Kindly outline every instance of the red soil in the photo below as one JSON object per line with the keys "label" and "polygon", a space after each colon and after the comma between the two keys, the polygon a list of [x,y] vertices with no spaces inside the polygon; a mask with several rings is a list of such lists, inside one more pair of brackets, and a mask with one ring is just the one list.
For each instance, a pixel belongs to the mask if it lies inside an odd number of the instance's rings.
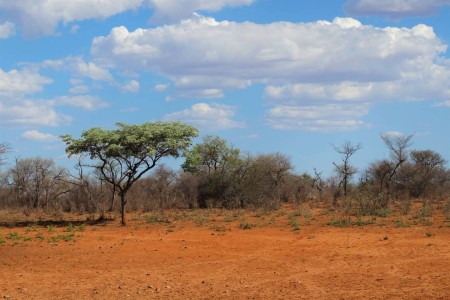
{"label": "red soil", "polygon": [[[129,222],[128,228],[119,227],[117,220],[104,226],[86,226],[83,231],[76,231],[72,241],[47,242],[52,234],[67,234],[64,227],[55,228],[57,233],[49,233],[47,228],[0,228],[0,238],[4,239],[0,247],[0,297],[12,299],[256,299],[310,299],[315,298],[340,299],[450,299],[450,225],[443,217],[434,217],[431,225],[415,225],[405,228],[397,228],[391,219],[377,219],[376,224],[359,227],[355,226],[340,228],[326,225],[331,216],[317,216],[313,219],[297,218],[301,229],[294,232],[287,216],[276,212],[271,216],[246,216],[249,222],[259,225],[249,230],[239,229],[239,219],[231,221],[216,211],[202,224],[192,219],[167,223],[147,223],[145,217]],[[14,232],[34,239],[14,242],[10,235]],[[35,239],[37,232],[44,233],[45,240]]]}

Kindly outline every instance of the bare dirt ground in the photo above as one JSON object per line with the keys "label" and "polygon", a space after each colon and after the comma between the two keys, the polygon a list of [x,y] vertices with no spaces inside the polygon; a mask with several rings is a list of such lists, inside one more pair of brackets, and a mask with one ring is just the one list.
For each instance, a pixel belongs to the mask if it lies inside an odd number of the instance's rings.
{"label": "bare dirt ground", "polygon": [[269,299],[450,299],[450,220],[437,212],[431,217],[416,217],[392,216],[384,218],[369,217],[348,219],[325,214],[317,209],[312,213],[298,212],[284,208],[274,212],[198,211],[185,212],[181,211],[128,215],[129,227],[120,227],[118,220],[95,225],[61,223],[45,226],[51,223],[32,223],[0,228],[0,297],[8,299]]}

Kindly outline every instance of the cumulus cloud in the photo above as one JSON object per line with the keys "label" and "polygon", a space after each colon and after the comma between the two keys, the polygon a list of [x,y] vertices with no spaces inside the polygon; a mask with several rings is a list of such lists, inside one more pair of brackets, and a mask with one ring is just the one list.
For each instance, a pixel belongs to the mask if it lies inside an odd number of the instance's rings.
{"label": "cumulus cloud", "polygon": [[[220,98],[229,89],[243,89],[255,84],[262,84],[266,86],[264,95],[267,102],[276,106],[268,115],[271,125],[278,128],[308,128],[313,131],[322,124],[323,128],[350,129],[365,125],[361,120],[373,103],[381,101],[418,100],[445,100],[450,98],[450,62],[445,57],[447,46],[435,34],[432,27],[420,24],[411,28],[386,27],[382,28],[362,24],[357,20],[350,18],[336,18],[333,22],[321,21],[306,23],[275,22],[270,24],[240,23],[224,21],[219,22],[212,18],[197,16],[176,24],[130,32],[124,27],[116,27],[106,36],[96,37],[93,41],[91,51],[93,58],[112,68],[136,72],[154,72],[173,81],[170,98]],[[290,107],[297,112],[314,110],[320,113],[319,104],[326,108],[347,109],[349,103],[363,108],[362,113],[328,125],[319,118],[316,123],[300,123],[288,125],[276,116]],[[281,124],[275,125],[276,120],[280,120]],[[324,108],[322,115],[327,115]]]}
{"label": "cumulus cloud", "polygon": [[55,126],[66,122],[70,119],[66,116],[57,114],[53,108],[44,101],[27,99],[28,96],[42,91],[45,85],[50,84],[52,80],[30,69],[5,71],[0,68],[0,124],[3,126],[43,125],[48,126]]}
{"label": "cumulus cloud", "polygon": [[217,130],[235,128],[240,128],[244,127],[244,123],[235,121],[232,119],[235,114],[235,108],[226,105],[218,104],[196,103],[191,108],[169,114],[163,117],[164,120],[173,121],[182,121],[207,130]]}
{"label": "cumulus cloud", "polygon": [[8,21],[1,24],[0,25],[0,39],[6,39],[14,35],[15,35],[15,25],[12,23]]}
{"label": "cumulus cloud", "polygon": [[[154,13],[150,21],[163,22],[172,22],[191,17],[194,12],[199,11],[218,11],[225,7],[233,7],[251,4],[257,0],[216,0],[212,1],[208,0],[122,0],[118,1],[102,0],[79,0],[75,1],[59,0],[22,0],[18,1],[4,0],[0,0],[0,9],[4,14],[4,18],[7,22],[0,26],[0,38],[7,38],[14,34],[15,27],[19,27],[24,36],[31,37],[36,37],[55,34],[59,24],[67,25],[74,22],[92,19],[104,19],[127,11],[140,9],[150,7]],[[78,24],[73,24],[70,28],[70,33],[76,33],[80,27]]]}
{"label": "cumulus cloud", "polygon": [[33,140],[31,141],[48,142],[57,141],[58,139],[59,138],[51,134],[39,132],[38,130],[27,130],[29,131],[25,131],[21,136],[26,139]]}
{"label": "cumulus cloud", "polygon": [[54,34],[57,26],[60,22],[66,24],[71,22],[92,19],[104,19],[117,14],[130,10],[138,9],[143,4],[143,0],[123,0],[119,1],[99,0],[79,0],[75,1],[57,0],[22,0],[18,1],[4,0],[0,0],[0,9],[7,20],[18,25],[25,36],[34,37]]}
{"label": "cumulus cloud", "polygon": [[25,99],[16,100],[18,101],[6,103],[0,100],[0,125],[5,126],[30,126],[34,125],[41,126],[57,126],[67,124],[71,122],[72,118],[69,116],[56,112],[53,107],[44,101]]}
{"label": "cumulus cloud", "polygon": [[320,132],[343,131],[349,131],[371,126],[360,119],[369,112],[369,106],[366,104],[348,105],[336,104],[326,104],[318,106],[287,106],[279,105],[269,110],[266,117],[270,126],[277,129],[291,130],[315,131]]}
{"label": "cumulus cloud", "polygon": [[404,17],[425,16],[435,14],[443,6],[450,5],[450,0],[429,0],[425,1],[421,0],[348,0],[344,6],[345,10],[351,15],[358,16],[369,16],[374,15],[391,17],[395,18]]}
{"label": "cumulus cloud", "polygon": [[[29,69],[5,71],[0,68],[0,125],[5,126],[28,126],[32,125],[45,126],[57,126],[70,123],[72,118],[56,111],[54,107],[64,105],[76,107],[90,111],[106,107],[109,105],[95,96],[88,95],[68,96],[58,97],[51,100],[37,99],[33,96],[42,91],[46,85],[52,83],[52,80],[38,73],[36,69],[33,68]],[[72,83],[80,82],[76,80]]]}
{"label": "cumulus cloud", "polygon": [[84,78],[89,78],[96,81],[104,81],[112,83],[114,80],[112,75],[107,68],[100,66],[93,62],[86,62],[83,58],[79,57],[74,57],[70,56],[60,60],[46,60],[40,64],[41,67],[54,69],[60,71],[71,71],[77,76]]}
{"label": "cumulus cloud", "polygon": [[249,5],[255,2],[255,0],[217,0],[213,1],[209,0],[149,0],[150,5],[154,10],[154,14],[151,20],[152,21],[160,22],[177,21],[191,17],[194,12],[203,11],[218,11],[225,7],[234,7],[238,6]]}
{"label": "cumulus cloud", "polygon": [[109,103],[101,100],[99,97],[90,95],[79,95],[75,96],[63,96],[59,97],[47,102],[53,105],[58,106],[65,105],[78,108],[89,111],[93,111],[104,108],[109,107]]}
{"label": "cumulus cloud", "polygon": [[0,68],[0,97],[5,98],[14,98],[21,97],[25,95],[39,92],[43,90],[44,86],[53,82],[50,78],[43,76],[39,74],[35,71],[26,69],[22,70],[13,69],[9,71],[5,71]]}

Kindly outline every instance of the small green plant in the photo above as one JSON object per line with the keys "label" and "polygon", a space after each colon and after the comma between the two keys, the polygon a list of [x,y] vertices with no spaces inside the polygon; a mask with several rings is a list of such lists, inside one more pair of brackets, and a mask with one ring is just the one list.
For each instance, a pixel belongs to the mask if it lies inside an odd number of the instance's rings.
{"label": "small green plant", "polygon": [[224,226],[211,226],[210,229],[215,231],[218,232],[226,232],[227,230],[228,229]]}
{"label": "small green plant", "polygon": [[73,232],[69,232],[71,233],[63,234],[58,234],[50,237],[49,239],[49,243],[53,243],[54,244],[61,240],[65,241],[66,242],[73,240],[74,234]]}
{"label": "small green plant", "polygon": [[36,232],[37,230],[37,225],[33,224],[34,225],[28,225],[25,232],[28,233],[32,232]]}
{"label": "small green plant", "polygon": [[352,225],[350,218],[336,218],[336,216],[332,216],[334,217],[327,223],[327,225],[337,227],[348,227]]}
{"label": "small green plant", "polygon": [[250,223],[245,220],[242,220],[239,225],[240,229],[247,230],[251,229],[251,228],[255,227],[255,225]]}
{"label": "small green plant", "polygon": [[407,221],[402,220],[404,219],[397,219],[393,221],[393,222],[395,226],[395,227],[399,228],[403,228],[410,227],[410,223]]}
{"label": "small green plant", "polygon": [[3,244],[7,242],[2,238],[0,236],[0,244]]}
{"label": "small green plant", "polygon": [[194,224],[198,227],[200,227],[204,226],[204,225],[208,220],[209,219],[205,216],[200,215],[196,215],[193,220]]}
{"label": "small green plant", "polygon": [[55,233],[56,231],[56,227],[53,225],[48,225],[47,228],[48,232],[51,233]]}
{"label": "small green plant", "polygon": [[419,218],[424,218],[431,217],[433,213],[433,207],[430,205],[429,204],[425,204],[422,208],[417,211],[416,217]]}
{"label": "small green plant", "polygon": [[384,217],[388,217],[393,213],[388,208],[379,208],[374,211],[374,216],[381,217],[386,218]]}
{"label": "small green plant", "polygon": [[8,239],[13,241],[20,240],[21,240],[25,237],[16,232],[12,232],[10,233],[5,237]]}
{"label": "small green plant", "polygon": [[75,231],[75,228],[74,227],[70,222],[66,228],[65,230],[64,228],[64,232],[71,232]]}
{"label": "small green plant", "polygon": [[431,232],[426,232],[425,236],[426,234],[426,237],[431,237],[435,236],[435,234]]}
{"label": "small green plant", "polygon": [[42,240],[46,239],[45,238],[43,233],[41,232],[37,232],[35,236],[35,239]]}
{"label": "small green plant", "polygon": [[84,232],[85,231],[85,227],[86,227],[84,223],[81,224],[76,227],[76,230],[80,232]]}
{"label": "small green plant", "polygon": [[157,212],[147,218],[147,223],[155,224],[156,223],[169,223],[169,221],[167,217],[165,216],[163,212]]}
{"label": "small green plant", "polygon": [[354,224],[354,225],[359,226],[365,226],[370,225],[375,223],[376,219],[376,217],[373,217],[373,218],[369,220],[365,220],[360,217]]}
{"label": "small green plant", "polygon": [[300,225],[297,220],[295,216],[296,215],[291,214],[289,216],[288,214],[289,220],[289,222],[292,227],[292,230],[295,231],[299,231],[300,229]]}

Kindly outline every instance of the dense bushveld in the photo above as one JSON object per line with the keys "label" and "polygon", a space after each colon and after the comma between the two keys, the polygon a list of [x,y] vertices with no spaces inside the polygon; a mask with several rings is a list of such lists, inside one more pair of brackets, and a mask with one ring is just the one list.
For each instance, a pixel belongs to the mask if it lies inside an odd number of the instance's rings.
{"label": "dense bushveld", "polygon": [[[406,215],[410,212],[413,201],[422,202],[423,207],[436,207],[448,215],[450,210],[450,169],[446,168],[446,162],[440,154],[430,150],[410,150],[412,136],[381,136],[391,155],[391,159],[372,161],[366,169],[357,171],[350,163],[351,156],[362,147],[348,142],[334,148],[343,160],[335,164],[335,175],[324,179],[322,173],[314,169],[314,173],[295,174],[290,158],[280,153],[258,154],[243,154],[218,136],[206,136],[203,141],[184,153],[185,161],[178,172],[161,164],[157,165],[148,175],[137,180],[127,194],[128,204],[127,211],[147,212],[165,209],[199,209],[213,208],[236,209],[275,209],[284,204],[312,203],[343,212],[348,215],[378,215],[396,206]],[[59,216],[65,213],[77,213],[103,216],[108,213],[120,210],[119,191],[94,168],[88,168],[82,156],[73,170],[57,166],[54,160],[40,157],[16,159],[14,165],[4,165],[0,174],[0,209],[29,214],[36,212],[51,213]],[[8,149],[3,144],[3,158]],[[110,173],[115,174],[112,166]]]}

